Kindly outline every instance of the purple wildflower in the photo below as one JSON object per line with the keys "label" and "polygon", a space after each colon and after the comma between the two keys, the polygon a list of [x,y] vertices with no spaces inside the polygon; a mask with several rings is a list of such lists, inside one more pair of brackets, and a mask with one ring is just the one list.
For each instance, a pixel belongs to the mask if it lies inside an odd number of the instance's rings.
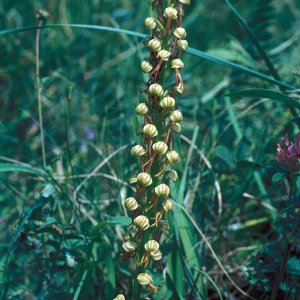
{"label": "purple wildflower", "polygon": [[92,129],[86,129],[84,133],[84,136],[89,140],[93,140],[95,137],[95,135]]}

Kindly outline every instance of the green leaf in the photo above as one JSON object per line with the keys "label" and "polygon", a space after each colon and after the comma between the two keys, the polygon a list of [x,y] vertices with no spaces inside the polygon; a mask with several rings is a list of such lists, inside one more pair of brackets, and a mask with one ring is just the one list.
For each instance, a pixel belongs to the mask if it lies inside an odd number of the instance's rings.
{"label": "green leaf", "polygon": [[205,53],[221,58],[225,60],[232,61],[245,65],[249,66],[252,64],[245,57],[236,51],[229,49],[221,48],[217,48],[215,49],[210,49]]}
{"label": "green leaf", "polygon": [[240,160],[242,161],[238,161],[236,165],[237,165],[237,167],[241,169],[256,170],[260,168],[260,165],[254,162],[246,160]]}
{"label": "green leaf", "polygon": [[101,231],[107,226],[108,222],[101,222],[97,223],[97,225],[93,227],[91,234],[91,235],[96,237],[97,236],[98,236]]}
{"label": "green leaf", "polygon": [[246,97],[261,98],[266,98],[280,102],[281,102],[287,105],[292,106],[298,109],[300,109],[300,102],[297,101],[291,97],[288,96],[282,93],[276,91],[264,89],[246,89],[248,90],[244,90],[227,94],[232,98]]}
{"label": "green leaf", "polygon": [[244,135],[239,142],[236,148],[236,159],[239,161],[250,159],[248,158],[251,157],[252,151],[251,147],[251,143]]}
{"label": "green leaf", "polygon": [[283,179],[284,179],[285,175],[285,174],[280,172],[276,172],[272,177],[272,182],[274,182],[274,183],[279,181]]}
{"label": "green leaf", "polygon": [[105,221],[108,223],[113,224],[117,224],[123,226],[127,226],[131,224],[131,222],[132,222],[130,217],[120,216],[116,216],[114,217],[110,217]]}
{"label": "green leaf", "polygon": [[22,172],[29,173],[41,176],[45,176],[46,174],[43,170],[38,168],[13,164],[7,163],[0,163],[0,173],[3,172]]}
{"label": "green leaf", "polygon": [[232,153],[224,146],[217,146],[215,149],[215,154],[229,166],[229,168],[234,169],[236,165],[234,161]]}
{"label": "green leaf", "polygon": [[286,272],[295,275],[300,276],[300,259],[295,257],[292,257],[288,259],[286,267]]}

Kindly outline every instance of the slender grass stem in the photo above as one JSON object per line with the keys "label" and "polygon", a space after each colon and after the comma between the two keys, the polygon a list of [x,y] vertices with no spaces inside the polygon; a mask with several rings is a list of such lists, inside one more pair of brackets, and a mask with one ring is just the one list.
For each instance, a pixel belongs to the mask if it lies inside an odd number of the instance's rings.
{"label": "slender grass stem", "polygon": [[204,241],[206,243],[207,247],[210,251],[211,252],[213,257],[217,263],[224,274],[235,288],[244,296],[248,299],[256,300],[254,298],[240,288],[231,277],[228,272],[225,268],[217,255],[214,250],[212,246],[202,231],[199,227],[194,219],[185,208],[181,205],[177,203],[174,204],[181,209],[192,224],[198,233]]}
{"label": "slender grass stem", "polygon": [[43,167],[46,168],[47,165],[46,162],[45,144],[44,139],[43,119],[42,108],[42,96],[41,94],[42,90],[40,76],[40,26],[42,26],[43,22],[43,20],[39,20],[38,27],[36,32],[35,53],[36,76],[36,87],[37,91],[38,109],[38,113],[40,132],[40,140],[41,144],[42,152]]}

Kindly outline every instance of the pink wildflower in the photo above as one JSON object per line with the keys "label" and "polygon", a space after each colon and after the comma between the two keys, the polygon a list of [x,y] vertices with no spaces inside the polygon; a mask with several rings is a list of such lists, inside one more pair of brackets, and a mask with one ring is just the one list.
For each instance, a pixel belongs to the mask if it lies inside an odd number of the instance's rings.
{"label": "pink wildflower", "polygon": [[287,168],[291,171],[296,171],[300,169],[300,165],[298,160],[300,159],[300,149],[299,145],[300,139],[300,134],[297,134],[296,139],[295,137],[295,142],[293,143],[289,141],[288,134],[286,134],[284,138],[284,148],[282,149],[279,143],[277,146],[277,160],[279,164],[280,165]]}

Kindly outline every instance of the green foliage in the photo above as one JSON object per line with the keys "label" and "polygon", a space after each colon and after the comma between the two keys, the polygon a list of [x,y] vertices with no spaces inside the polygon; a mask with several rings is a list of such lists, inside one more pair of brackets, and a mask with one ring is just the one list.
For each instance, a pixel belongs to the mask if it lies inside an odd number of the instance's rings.
{"label": "green foliage", "polygon": [[[0,299],[113,299],[117,292],[123,292],[130,299],[132,291],[128,290],[132,278],[126,258],[119,256],[122,234],[129,221],[121,203],[133,190],[126,180],[137,168],[137,162],[129,155],[129,144],[136,140],[137,121],[132,112],[142,96],[139,92],[143,78],[139,67],[146,54],[142,41],[146,33],[143,23],[150,10],[148,2],[139,0],[39,1],[2,0],[0,4],[0,106],[0,204],[1,208],[0,221]],[[253,299],[269,299],[275,285],[279,288],[278,297],[296,299],[299,288],[299,229],[293,229],[299,217],[299,179],[295,179],[290,193],[291,178],[276,162],[276,146],[287,132],[292,139],[299,131],[299,77],[293,75],[299,73],[299,1],[229,1],[235,7],[235,14],[225,1],[193,1],[185,11],[184,25],[191,48],[184,55],[185,68],[182,73],[187,92],[179,100],[184,116],[182,136],[176,147],[183,157],[177,170],[180,179],[171,196],[180,206],[175,207],[175,215],[169,219],[165,229],[166,245],[162,250],[169,268],[154,284],[161,287],[161,294],[153,299],[247,299],[236,287],[251,293]],[[42,161],[35,82],[35,56],[36,10],[46,7],[51,15],[40,37],[40,68],[47,168],[42,167]],[[278,284],[278,276],[281,265],[285,266]],[[74,26],[54,26],[50,24],[78,24]],[[271,72],[273,66],[279,77]]]}

